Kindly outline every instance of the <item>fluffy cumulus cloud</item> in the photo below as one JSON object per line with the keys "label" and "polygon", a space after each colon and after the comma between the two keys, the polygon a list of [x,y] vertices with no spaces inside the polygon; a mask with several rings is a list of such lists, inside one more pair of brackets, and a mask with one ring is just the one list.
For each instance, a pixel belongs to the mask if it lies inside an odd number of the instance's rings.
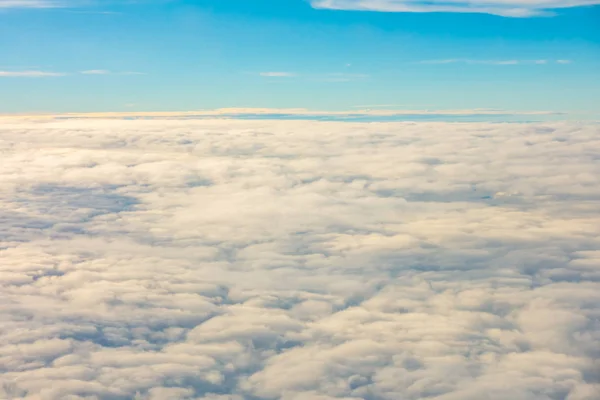
{"label": "fluffy cumulus cloud", "polygon": [[15,400],[193,400],[415,400],[427,398],[439,400],[593,400],[599,395],[600,323],[600,126],[591,124],[561,123],[507,124],[465,123],[353,123],[301,121],[165,120],[46,120],[3,119],[0,134],[0,398]]}
{"label": "fluffy cumulus cloud", "polygon": [[313,7],[321,9],[390,12],[424,12],[477,13],[491,14],[508,17],[528,17],[540,15],[550,15],[552,10],[575,7],[588,6],[600,4],[600,0],[469,0],[433,0],[429,1],[421,0],[310,0]]}

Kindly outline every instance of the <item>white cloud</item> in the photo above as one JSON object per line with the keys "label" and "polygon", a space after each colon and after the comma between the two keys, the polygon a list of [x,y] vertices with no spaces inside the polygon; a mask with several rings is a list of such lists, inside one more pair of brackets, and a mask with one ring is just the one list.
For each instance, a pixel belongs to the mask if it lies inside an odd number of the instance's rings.
{"label": "white cloud", "polygon": [[67,75],[63,73],[29,70],[27,71],[0,71],[0,78],[5,77],[11,77],[32,78],[55,77]]}
{"label": "white cloud", "polygon": [[529,0],[476,0],[472,1],[460,0],[450,2],[442,0],[424,1],[402,0],[311,0],[312,6],[319,9],[350,10],[388,12],[414,12],[418,13],[433,12],[468,13],[479,13],[492,14],[507,17],[528,17],[551,14],[551,10],[600,4],[600,0],[551,0],[547,1]]}
{"label": "white cloud", "polygon": [[94,70],[89,70],[81,71],[81,74],[92,75],[105,75],[110,74],[110,71],[106,70],[98,69]]}
{"label": "white cloud", "polygon": [[0,9],[5,8],[54,8],[63,6],[65,4],[61,1],[47,0],[0,0]]}
{"label": "white cloud", "polygon": [[[27,77],[31,78],[54,77],[69,75],[70,74],[59,72],[54,72],[35,70],[27,70],[23,71],[13,70],[0,70],[0,77]],[[89,75],[106,75],[113,74],[113,72],[106,70],[96,69],[98,70],[89,70],[79,71],[80,74]],[[138,72],[131,72],[123,72],[117,73],[120,75],[145,75],[144,73]]]}
{"label": "white cloud", "polygon": [[353,399],[405,400],[553,399],[588,400],[597,393],[600,286],[600,218],[597,205],[600,200],[599,131],[598,124],[564,123],[506,124],[468,123],[341,123],[305,121],[172,120],[117,120],[2,118],[0,126],[0,294],[0,398],[60,400],[82,398],[114,399],[297,400]]}
{"label": "white cloud", "polygon": [[562,59],[560,60],[556,60],[556,63],[561,64],[569,64],[573,62],[570,60]]}
{"label": "white cloud", "polygon": [[265,77],[295,77],[296,75],[295,73],[287,72],[262,72],[258,75]]}

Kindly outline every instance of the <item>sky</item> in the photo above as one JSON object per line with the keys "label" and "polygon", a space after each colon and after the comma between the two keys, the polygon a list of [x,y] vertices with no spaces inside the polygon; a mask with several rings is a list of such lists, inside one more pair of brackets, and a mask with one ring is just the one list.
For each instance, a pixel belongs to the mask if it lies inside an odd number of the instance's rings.
{"label": "sky", "polygon": [[520,0],[433,2],[394,0],[180,0],[100,1],[0,0],[0,113],[184,111],[230,107],[260,108],[303,108],[314,110],[391,109],[468,109],[491,108],[520,112],[541,111],[564,112],[574,115],[597,113],[600,102],[600,10],[595,1],[536,1]]}

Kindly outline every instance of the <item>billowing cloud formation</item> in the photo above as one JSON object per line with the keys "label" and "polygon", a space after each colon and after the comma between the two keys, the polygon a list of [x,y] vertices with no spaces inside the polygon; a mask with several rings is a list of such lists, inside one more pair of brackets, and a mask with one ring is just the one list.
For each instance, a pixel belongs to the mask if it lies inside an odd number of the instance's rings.
{"label": "billowing cloud formation", "polygon": [[595,399],[598,393],[600,274],[600,139],[599,125],[566,124],[337,123],[286,121],[123,121],[79,120],[44,122],[6,118],[0,128],[0,238],[0,399],[58,399],[365,400]]}
{"label": "billowing cloud formation", "polygon": [[392,12],[419,12],[480,13],[491,14],[508,17],[529,17],[539,15],[548,15],[551,10],[600,4],[600,0],[474,0],[470,1],[464,0],[434,0],[430,1],[414,0],[311,0],[312,7],[323,9]]}

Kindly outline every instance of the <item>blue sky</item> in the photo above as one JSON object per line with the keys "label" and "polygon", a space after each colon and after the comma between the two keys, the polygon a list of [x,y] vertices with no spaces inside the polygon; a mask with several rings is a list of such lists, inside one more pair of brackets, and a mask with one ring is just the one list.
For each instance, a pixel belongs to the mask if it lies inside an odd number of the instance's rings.
{"label": "blue sky", "polygon": [[300,0],[90,1],[0,0],[0,113],[124,111],[179,111],[227,107],[306,108],[317,110],[346,110],[364,106],[415,109],[455,109],[496,108],[520,111],[538,110],[597,113],[600,101],[600,9],[593,1],[560,1],[534,2],[523,0],[457,2],[411,2],[403,0]]}

